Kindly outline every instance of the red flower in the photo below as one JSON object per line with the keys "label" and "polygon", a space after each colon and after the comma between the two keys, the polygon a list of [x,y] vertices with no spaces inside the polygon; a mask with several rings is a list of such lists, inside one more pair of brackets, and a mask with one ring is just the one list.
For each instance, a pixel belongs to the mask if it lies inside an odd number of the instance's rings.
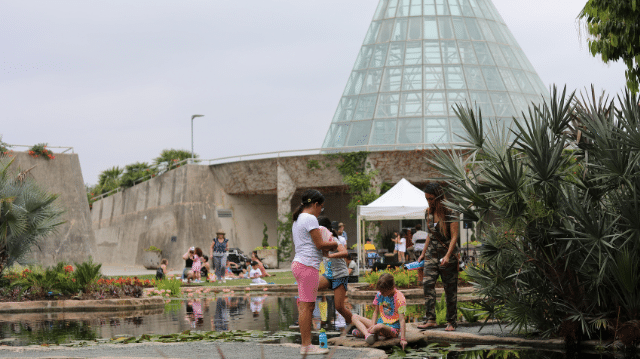
{"label": "red flower", "polygon": [[70,273],[74,271],[72,270],[74,270],[72,265],[68,265],[64,267],[64,269],[66,273]]}

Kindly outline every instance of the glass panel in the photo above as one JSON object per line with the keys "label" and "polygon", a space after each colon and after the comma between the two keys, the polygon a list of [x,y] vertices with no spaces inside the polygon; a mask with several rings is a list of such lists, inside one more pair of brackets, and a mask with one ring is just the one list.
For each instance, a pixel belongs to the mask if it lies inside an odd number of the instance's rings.
{"label": "glass panel", "polygon": [[408,39],[411,40],[417,40],[422,39],[422,18],[420,17],[413,17],[409,19],[408,32]]}
{"label": "glass panel", "polygon": [[396,136],[396,120],[378,120],[373,123],[372,137],[370,143],[371,144],[375,145],[388,144],[394,144]]}
{"label": "glass panel", "polygon": [[508,65],[500,48],[500,46],[494,43],[488,43],[490,49],[497,66],[507,67]]}
{"label": "glass panel", "polygon": [[399,119],[398,122],[398,130],[397,143],[422,143],[422,127],[423,119]]}
{"label": "glass panel", "polygon": [[476,54],[478,58],[479,63],[483,65],[494,65],[494,63],[488,48],[486,42],[473,42]]}
{"label": "glass panel", "polygon": [[496,22],[490,21],[488,21],[489,26],[491,29],[498,43],[508,43],[502,33],[501,29],[499,27]]}
{"label": "glass panel", "polygon": [[399,93],[394,93],[384,94],[384,93],[379,95],[379,99],[375,116],[375,118],[382,118],[397,117],[399,104]]}
{"label": "glass panel", "polygon": [[449,4],[450,12],[451,15],[456,16],[460,16],[462,15],[462,11],[459,4],[458,0],[448,0]]}
{"label": "glass panel", "polygon": [[534,74],[529,72],[525,72],[528,77],[530,82],[534,88],[536,92],[536,93],[543,94],[547,92],[545,88],[543,87],[542,83],[538,81],[538,76]]}
{"label": "glass panel", "polygon": [[530,78],[533,77],[534,79],[533,83],[534,82],[537,83],[538,88],[540,89],[540,93],[545,96],[549,95],[549,90],[541,79],[536,73],[532,73],[531,75],[530,73]]}
{"label": "glass panel", "polygon": [[477,2],[477,0],[469,0],[471,6],[474,12],[476,17],[481,17],[479,18],[485,17],[480,8]]}
{"label": "glass panel", "polygon": [[364,44],[371,44],[375,43],[375,41],[378,35],[381,23],[382,22],[373,21],[375,22],[372,22],[365,38]]}
{"label": "glass panel", "polygon": [[401,87],[402,73],[402,68],[386,68],[385,71],[382,83],[381,90],[383,92],[395,91],[399,91]]}
{"label": "glass panel", "polygon": [[517,83],[517,82],[514,75],[513,74],[510,69],[502,68],[500,68],[500,73],[508,91],[519,92],[521,92],[521,90]]}
{"label": "glass panel", "polygon": [[437,23],[435,17],[425,17],[424,20],[424,38],[427,39],[437,39],[439,38],[438,33]]}
{"label": "glass panel", "polygon": [[465,70],[467,85],[469,89],[486,89],[486,88],[481,72],[480,68],[475,66],[465,66]]}
{"label": "glass panel", "polygon": [[424,41],[424,64],[440,64],[442,63],[440,50],[440,46],[438,41]]}
{"label": "glass panel", "polygon": [[463,64],[477,64],[478,62],[476,58],[476,55],[471,42],[467,41],[459,41],[458,43],[460,55]]}
{"label": "glass panel", "polygon": [[461,121],[456,117],[449,117],[449,122],[451,129],[451,141],[455,143],[465,142],[464,141],[462,137],[466,136],[466,131],[462,125]]}
{"label": "glass panel", "polygon": [[402,88],[403,91],[410,90],[422,90],[422,69],[421,65],[416,67],[405,67],[403,75]]}
{"label": "glass panel", "polygon": [[511,117],[515,115],[513,107],[507,93],[503,92],[491,92],[491,98],[494,108],[496,112],[496,116],[501,117]]}
{"label": "glass panel", "polygon": [[487,92],[480,92],[470,91],[470,99],[475,111],[476,107],[481,110],[482,114],[485,118],[487,116],[491,117],[496,115],[495,114],[492,106]]}
{"label": "glass panel", "polygon": [[513,68],[520,69],[521,67],[513,52],[509,46],[500,46],[507,62],[509,66]]}
{"label": "glass panel", "polygon": [[410,0],[400,0],[398,6],[396,17],[405,17],[409,16]]}
{"label": "glass panel", "polygon": [[323,144],[323,148],[333,148],[345,146],[344,145],[347,133],[349,128],[349,124],[332,124],[328,132]]}
{"label": "glass panel", "polygon": [[382,19],[388,4],[388,0],[381,0],[379,3],[378,7],[374,15],[374,20],[380,20]]}
{"label": "glass panel", "polygon": [[[443,71],[441,66],[425,66],[424,70],[425,80],[424,85],[424,89],[431,90],[435,89],[440,90],[444,89],[444,78]],[[457,67],[460,69],[461,73],[461,68]]]}
{"label": "glass panel", "polygon": [[449,10],[448,3],[447,5],[447,0],[436,0],[436,10],[438,15],[450,15]]}
{"label": "glass panel", "polygon": [[525,95],[526,100],[527,98],[528,104],[528,105],[533,106],[533,105],[540,106],[541,106],[542,102],[542,97],[537,95]]}
{"label": "glass panel", "polygon": [[491,12],[492,12],[495,19],[498,22],[504,23],[504,21],[497,9],[492,2],[493,1],[487,1],[487,7],[490,8]]}
{"label": "glass panel", "polygon": [[510,97],[515,108],[516,114],[516,116],[521,117],[523,111],[526,115],[528,112],[528,103],[524,96],[520,94],[516,94],[512,93],[511,92]]}
{"label": "glass panel", "polygon": [[445,76],[447,89],[461,89],[465,88],[465,84],[463,72],[462,67],[458,66],[445,66],[444,69]]}
{"label": "glass panel", "polygon": [[371,61],[370,67],[372,68],[383,67],[385,63],[387,55],[389,45],[388,43],[386,44],[380,44],[376,45]]}
{"label": "glass panel", "polygon": [[498,25],[501,29],[504,36],[508,44],[512,45],[513,46],[517,46],[517,42],[514,37],[513,35],[505,24],[498,24]]}
{"label": "glass panel", "polygon": [[489,90],[500,91],[505,91],[505,87],[500,76],[496,67],[482,67],[482,70],[487,87]]}
{"label": "glass panel", "polygon": [[460,106],[465,109],[468,105],[468,97],[466,91],[448,91],[447,93],[448,103],[450,107],[449,108],[451,114],[455,113],[453,109],[457,109],[457,106]]}
{"label": "glass panel", "polygon": [[406,40],[407,30],[407,26],[408,22],[407,19],[398,19],[396,22],[394,30],[391,41],[404,41]]}
{"label": "glass panel", "polygon": [[522,91],[523,92],[531,94],[535,94],[535,91],[531,85],[526,75],[523,71],[514,69],[513,72],[515,76],[516,80]]}
{"label": "glass panel", "polygon": [[364,95],[360,96],[357,108],[354,117],[354,121],[358,121],[365,120],[373,118],[373,116],[375,109],[377,97],[377,93],[372,95]]}
{"label": "glass panel", "polygon": [[424,15],[436,15],[435,6],[435,0],[424,0]]}
{"label": "glass panel", "polygon": [[389,4],[387,8],[387,10],[385,14],[385,18],[391,18],[395,16],[397,8],[398,0],[389,0]]}
{"label": "glass panel", "polygon": [[405,61],[405,65],[422,65],[422,42],[418,41],[419,42],[407,42],[406,45]]}
{"label": "glass panel", "polygon": [[364,76],[366,72],[364,71],[353,71],[349,79],[343,95],[347,96],[350,95],[358,95],[362,87]]}
{"label": "glass panel", "polygon": [[391,43],[389,53],[387,59],[387,66],[402,66],[404,63],[405,42],[402,42]]}
{"label": "glass panel", "polygon": [[410,16],[421,16],[422,14],[422,0],[411,0],[411,3]]}
{"label": "glass panel", "polygon": [[473,11],[470,4],[469,5],[469,0],[459,0],[461,8],[462,8],[462,14],[465,16],[473,17],[474,15]]}
{"label": "glass panel", "polygon": [[454,17],[453,20],[454,29],[455,33],[455,37],[459,40],[468,40],[470,36],[468,36],[464,19],[460,17]]}
{"label": "glass panel", "polygon": [[362,69],[367,67],[370,61],[371,57],[373,53],[374,46],[370,45],[371,46],[363,46],[361,49],[355,64],[354,66],[354,70]]}
{"label": "glass panel", "polygon": [[493,13],[492,12],[487,6],[484,0],[477,0],[478,2],[479,7],[481,8],[485,18],[488,19],[493,19],[494,17]]}
{"label": "glass panel", "polygon": [[448,122],[446,118],[426,118],[425,121],[425,143],[442,143],[447,141],[448,126]]}
{"label": "glass panel", "polygon": [[411,92],[409,93],[402,93],[401,98],[400,111],[399,115],[404,116],[413,117],[418,116],[422,117],[422,92]]}
{"label": "glass panel", "polygon": [[351,121],[355,111],[357,100],[357,96],[351,97],[342,97],[339,103],[338,107],[334,116],[332,122],[344,122]]}
{"label": "glass panel", "polygon": [[452,39],[454,38],[454,34],[451,22],[451,18],[447,17],[439,16],[438,19],[440,38],[443,39]]}
{"label": "glass panel", "polygon": [[459,64],[460,60],[458,50],[455,41],[444,41],[441,43],[442,49],[442,56],[444,64]]}
{"label": "glass panel", "polygon": [[529,61],[527,57],[526,57],[521,49],[516,47],[511,47],[519,62],[522,65],[523,69],[527,70],[527,69],[531,72],[535,72],[535,70]]}
{"label": "glass panel", "polygon": [[351,129],[349,134],[347,138],[346,146],[359,146],[368,144],[372,123],[372,121],[363,121],[361,122],[355,122],[351,124]]}
{"label": "glass panel", "polygon": [[394,20],[395,19],[388,19],[390,20],[385,20],[383,21],[379,36],[377,42],[380,43],[387,42],[390,40],[393,28]]}
{"label": "glass panel", "polygon": [[469,33],[470,38],[473,40],[483,40],[483,37],[481,31],[479,27],[476,19],[472,18],[465,18],[467,29]]}
{"label": "glass panel", "polygon": [[484,38],[488,41],[494,42],[496,41],[486,21],[482,19],[478,19],[478,23],[484,35]]}
{"label": "glass panel", "polygon": [[430,92],[424,91],[425,103],[425,116],[432,116],[447,115],[447,110],[446,101],[444,92]]}
{"label": "glass panel", "polygon": [[382,76],[382,69],[370,69],[368,73],[363,85],[362,93],[373,93],[379,91],[380,84]]}

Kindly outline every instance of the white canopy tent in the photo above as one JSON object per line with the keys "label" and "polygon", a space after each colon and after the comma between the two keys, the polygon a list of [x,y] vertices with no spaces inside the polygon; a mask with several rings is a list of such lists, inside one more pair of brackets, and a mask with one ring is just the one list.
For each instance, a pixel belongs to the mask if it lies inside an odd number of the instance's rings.
{"label": "white canopy tent", "polygon": [[363,256],[364,230],[364,222],[368,220],[391,220],[414,219],[423,219],[428,205],[424,192],[413,185],[410,182],[403,178],[393,187],[383,195],[369,205],[357,207],[357,247],[359,262],[363,265],[365,261]]}

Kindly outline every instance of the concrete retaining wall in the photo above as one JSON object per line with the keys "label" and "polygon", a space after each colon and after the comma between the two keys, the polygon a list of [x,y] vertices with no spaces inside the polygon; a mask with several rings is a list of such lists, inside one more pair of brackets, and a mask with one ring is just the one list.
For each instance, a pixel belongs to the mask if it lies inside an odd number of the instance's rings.
{"label": "concrete retaining wall", "polygon": [[41,251],[36,247],[27,260],[46,266],[53,265],[62,260],[70,262],[83,262],[91,255],[95,256],[95,238],[93,234],[87,197],[78,155],[74,154],[55,154],[55,160],[48,160],[41,158],[33,158],[25,152],[14,152],[13,156],[15,159],[9,170],[16,172],[24,170],[34,167],[29,173],[43,189],[60,195],[56,202],[59,206],[63,207],[66,211],[63,215],[64,224],[58,227],[57,232],[41,240]]}

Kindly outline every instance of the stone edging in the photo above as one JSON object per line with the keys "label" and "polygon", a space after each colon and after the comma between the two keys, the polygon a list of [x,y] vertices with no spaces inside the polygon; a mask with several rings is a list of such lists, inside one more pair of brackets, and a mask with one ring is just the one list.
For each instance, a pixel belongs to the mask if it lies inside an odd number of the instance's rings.
{"label": "stone edging", "polygon": [[[348,292],[349,298],[357,299],[364,298],[372,298],[376,296],[377,291],[373,290],[359,290],[360,285],[353,289],[350,285]],[[422,288],[413,288],[411,289],[401,289],[400,291],[404,294],[405,298],[409,299],[424,298],[424,293]],[[475,293],[474,287],[458,287],[458,294],[471,294]],[[444,292],[444,288],[436,288],[436,295],[441,296]]]}
{"label": "stone edging", "polygon": [[120,298],[118,299],[90,300],[67,300],[45,301],[13,302],[0,302],[0,313],[16,313],[39,312],[101,312],[131,310],[137,310],[164,307],[165,303],[162,298]]}

